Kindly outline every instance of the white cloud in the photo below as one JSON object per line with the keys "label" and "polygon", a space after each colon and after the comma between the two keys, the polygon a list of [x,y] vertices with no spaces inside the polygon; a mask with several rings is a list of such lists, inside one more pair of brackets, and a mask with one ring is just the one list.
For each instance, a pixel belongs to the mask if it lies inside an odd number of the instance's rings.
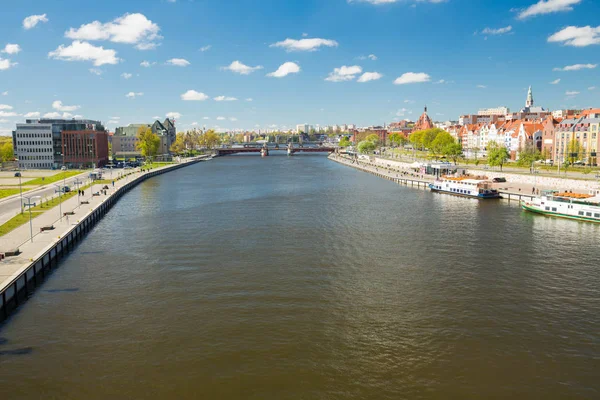
{"label": "white cloud", "polygon": [[182,94],[181,95],[181,99],[185,101],[204,101],[208,99],[210,97],[203,93],[195,91],[196,90],[188,90],[188,91]]}
{"label": "white cloud", "polygon": [[488,87],[485,85],[479,84],[481,85],[477,85],[476,87],[481,89],[485,89]]}
{"label": "white cloud", "polygon": [[400,117],[405,115],[409,110],[405,108],[401,108],[403,109],[399,109],[396,113],[397,114],[395,115]]}
{"label": "white cloud", "polygon": [[116,57],[117,51],[110,49],[105,49],[100,46],[96,47],[87,42],[84,42],[76,40],[70,46],[61,45],[54,51],[47,54],[51,58],[67,61],[92,61],[95,66],[100,66],[106,64],[116,64],[121,60]]}
{"label": "white cloud", "polygon": [[404,103],[409,104],[413,104],[416,102],[413,100],[404,100]]}
{"label": "white cloud", "polygon": [[170,119],[178,119],[183,115],[178,112],[170,112],[166,114],[166,117]]}
{"label": "white cloud", "polygon": [[525,19],[529,17],[546,14],[560,12],[564,12],[573,10],[572,6],[578,4],[583,0],[540,0],[539,2],[532,5],[521,11],[518,16],[518,19]]}
{"label": "white cloud", "polygon": [[237,118],[233,117],[232,118],[231,116],[230,121],[234,122],[238,120]]}
{"label": "white cloud", "polygon": [[208,117],[203,117],[203,120],[210,120],[210,118]]}
{"label": "white cloud", "polygon": [[374,61],[378,59],[378,57],[376,55],[372,54],[371,53],[368,57],[369,59]]}
{"label": "white cloud", "polygon": [[4,104],[0,104],[0,110],[12,110],[13,108],[12,106]]}
{"label": "white cloud", "polygon": [[9,111],[0,111],[0,117],[15,117],[20,115],[15,112]]}
{"label": "white cloud", "polygon": [[293,62],[286,62],[280,66],[279,67],[276,71],[267,74],[268,77],[272,77],[281,78],[291,74],[300,73],[301,69],[299,65]]}
{"label": "white cloud", "polygon": [[140,66],[147,68],[152,66],[156,64],[156,62],[150,62],[145,60],[140,63]]}
{"label": "white cloud", "polygon": [[57,100],[52,103],[52,108],[59,111],[66,112],[74,111],[82,107],[78,106],[80,105],[68,106],[63,104],[61,100]]}
{"label": "white cloud", "polygon": [[441,79],[435,82],[432,83],[434,84],[441,84],[448,83],[443,79]]}
{"label": "white cloud", "polygon": [[207,45],[205,46],[204,46],[201,48],[200,49],[201,52],[205,52],[211,49],[212,46],[211,45]]}
{"label": "white cloud", "polygon": [[330,73],[328,77],[325,79],[326,81],[337,82],[354,80],[358,74],[362,73],[362,68],[359,66],[343,66],[339,68],[334,68],[334,71]]}
{"label": "white cloud", "polygon": [[334,40],[324,39],[319,38],[303,39],[298,40],[287,38],[286,40],[275,43],[270,45],[270,47],[275,47],[284,48],[287,52],[296,51],[314,51],[318,50],[321,46],[330,47],[337,47],[338,43]]}
{"label": "white cloud", "polygon": [[246,65],[237,60],[233,62],[229,65],[230,66],[220,68],[223,70],[227,70],[243,75],[248,75],[257,70],[263,69],[263,67],[259,65],[260,66],[253,67]]}
{"label": "white cloud", "polygon": [[90,67],[89,72],[98,76],[102,75],[103,71],[97,68],[91,68]]}
{"label": "white cloud", "polygon": [[154,41],[161,39],[161,37],[158,33],[160,30],[159,26],[140,13],[126,14],[108,23],[102,23],[98,21],[94,21],[88,24],[81,25],[78,29],[71,28],[64,34],[67,38],[79,40],[107,40],[116,43],[135,44],[137,49],[146,50],[154,48],[158,44]]}
{"label": "white cloud", "polygon": [[9,44],[11,43],[7,44],[3,50],[1,51],[0,52],[8,54],[17,54],[22,50],[20,46],[17,44]]}
{"label": "white cloud", "polygon": [[10,59],[4,59],[0,57],[0,71],[5,70],[7,70],[12,67],[17,65],[17,63],[13,63]]}
{"label": "white cloud", "polygon": [[407,72],[402,75],[395,80],[393,84],[399,85],[406,84],[419,83],[428,82],[432,79],[428,74],[424,73]]}
{"label": "white cloud", "polygon": [[238,99],[234,97],[220,96],[216,97],[213,99],[218,102],[227,101],[237,101]]}
{"label": "white cloud", "polygon": [[24,115],[25,118],[39,118],[40,116],[40,112],[29,112]]}
{"label": "white cloud", "polygon": [[551,82],[550,83],[550,84],[555,85],[559,83],[560,83],[561,79],[560,78],[555,80]]}
{"label": "white cloud", "polygon": [[169,60],[165,63],[175,66],[184,67],[190,65],[190,62],[184,59],[178,58],[174,58]]}
{"label": "white cloud", "polygon": [[216,118],[216,119],[221,121],[227,119],[224,117],[220,116]]}
{"label": "white cloud", "polygon": [[43,118],[58,119],[69,119],[73,117],[73,115],[67,112],[65,112],[62,114],[58,112],[51,112],[43,115]]}
{"label": "white cloud", "polygon": [[128,98],[134,98],[138,97],[143,96],[143,92],[130,92],[125,95]]}
{"label": "white cloud", "polygon": [[108,121],[107,124],[116,125],[117,125],[121,122],[118,120],[112,119]]}
{"label": "white cloud", "polygon": [[133,75],[130,73],[123,73],[122,72],[121,77],[125,79],[130,79]]}
{"label": "white cloud", "polygon": [[5,119],[0,119],[0,123],[6,123],[11,122],[9,120]]}
{"label": "white cloud", "polygon": [[566,66],[562,68],[554,68],[553,71],[576,71],[584,69],[595,69],[597,66],[597,64],[574,64],[576,65],[572,65]]}
{"label": "white cloud", "polygon": [[589,89],[587,90],[592,91],[596,89],[596,87],[595,86],[591,86],[587,88]]}
{"label": "white cloud", "polygon": [[497,28],[497,29],[486,27],[481,33],[485,35],[500,35],[511,32],[513,27],[509,25],[509,26],[501,28]]}
{"label": "white cloud", "polygon": [[567,91],[565,94],[568,96],[575,96],[581,93],[577,91]]}
{"label": "white cloud", "polygon": [[576,47],[583,47],[600,44],[600,26],[594,28],[590,26],[581,27],[569,26],[548,37],[548,42],[559,42],[564,45]]}
{"label": "white cloud", "polygon": [[48,22],[47,14],[43,14],[39,15],[33,15],[26,17],[23,21],[23,25],[24,29],[28,30],[34,28],[38,23],[43,22]]}
{"label": "white cloud", "polygon": [[253,98],[246,98],[246,100],[244,101],[251,102],[253,101]]}
{"label": "white cloud", "polygon": [[362,76],[361,75],[357,81],[357,82],[362,83],[380,79],[384,76],[383,75],[377,72],[365,72]]}
{"label": "white cloud", "polygon": [[10,93],[7,91],[5,91],[1,93],[3,96],[6,96]]}

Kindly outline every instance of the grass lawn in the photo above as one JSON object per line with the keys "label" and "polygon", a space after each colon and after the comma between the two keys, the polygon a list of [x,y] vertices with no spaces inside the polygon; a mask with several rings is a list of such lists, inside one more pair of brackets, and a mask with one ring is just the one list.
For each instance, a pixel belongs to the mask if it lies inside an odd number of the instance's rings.
{"label": "grass lawn", "polygon": [[169,165],[176,164],[173,162],[154,162],[147,164],[143,165],[143,167],[144,169],[149,168],[153,169],[166,166]]}
{"label": "grass lawn", "polygon": [[[8,221],[2,225],[0,225],[0,237],[8,233],[24,224],[29,222],[29,211],[27,211],[22,214],[19,214]],[[42,214],[42,212],[33,212],[32,210],[31,217],[32,219]]]}
{"label": "grass lawn", "polygon": [[78,170],[71,170],[59,172],[55,175],[43,178],[37,178],[26,182],[26,185],[45,185],[57,182],[67,178],[81,174],[84,171]]}
{"label": "grass lawn", "polygon": [[[8,189],[0,189],[0,198],[2,198],[14,195],[20,193],[20,190],[18,188],[14,189],[15,188],[12,188]],[[31,189],[29,189],[23,188],[23,192],[25,193],[26,192]]]}

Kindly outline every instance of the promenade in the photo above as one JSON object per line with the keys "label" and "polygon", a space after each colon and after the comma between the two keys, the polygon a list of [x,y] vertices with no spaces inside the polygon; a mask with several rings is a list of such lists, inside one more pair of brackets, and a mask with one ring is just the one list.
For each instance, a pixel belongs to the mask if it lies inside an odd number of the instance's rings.
{"label": "promenade", "polygon": [[[481,175],[507,175],[511,177],[507,182],[493,184],[494,188],[504,193],[514,195],[532,195],[534,187],[536,190],[571,190],[576,193],[588,193],[588,189],[581,187],[569,186],[573,181],[569,179],[554,178],[550,180],[537,179],[535,182],[531,176],[524,176],[503,174],[496,171],[477,170],[477,171],[470,170],[469,172],[475,173]],[[392,160],[376,159],[379,162],[374,162],[363,160],[354,160],[347,156],[332,154],[329,158],[342,164],[391,179],[408,179],[422,182],[427,184],[434,181],[435,177],[415,172],[408,164],[392,164]]]}
{"label": "promenade", "polygon": [[[138,169],[123,177],[110,183],[95,184],[91,187],[84,189],[85,195],[79,196],[75,195],[31,220],[31,227],[29,222],[0,237],[0,253],[11,252],[18,249],[20,253],[16,256],[7,257],[0,262],[0,292],[5,289],[8,284],[23,273],[34,261],[44,254],[73,229],[84,219],[126,185],[149,174],[154,174],[158,171],[170,169],[199,160],[196,158],[142,172]],[[41,227],[55,227],[51,230],[41,231]],[[108,187],[105,195],[103,191],[104,186]],[[66,213],[73,213],[73,215],[63,215]],[[110,173],[106,178],[110,178]],[[25,214],[29,214],[26,209]]]}

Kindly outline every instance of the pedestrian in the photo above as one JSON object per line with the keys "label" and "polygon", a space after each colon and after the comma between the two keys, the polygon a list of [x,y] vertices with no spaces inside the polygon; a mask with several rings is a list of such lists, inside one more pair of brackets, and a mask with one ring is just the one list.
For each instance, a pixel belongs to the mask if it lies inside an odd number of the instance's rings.
{"label": "pedestrian", "polygon": [[113,179],[112,183],[113,189],[115,185],[115,181]]}
{"label": "pedestrian", "polygon": [[535,187],[533,187],[532,190],[532,194],[535,194]]}

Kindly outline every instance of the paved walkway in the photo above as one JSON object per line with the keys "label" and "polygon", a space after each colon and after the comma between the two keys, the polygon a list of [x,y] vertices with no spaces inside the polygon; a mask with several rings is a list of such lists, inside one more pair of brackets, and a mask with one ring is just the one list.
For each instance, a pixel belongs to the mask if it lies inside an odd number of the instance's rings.
{"label": "paved walkway", "polygon": [[[60,205],[48,210],[36,218],[32,220],[33,243],[31,242],[30,227],[29,223],[23,225],[5,235],[0,237],[0,252],[10,251],[18,248],[22,253],[18,256],[6,258],[0,262],[0,290],[25,268],[30,265],[31,261],[36,259],[63,236],[67,233],[98,206],[120,188],[135,179],[147,173],[134,172],[130,175],[120,180],[115,180],[114,188],[111,184],[95,184],[92,192],[101,192],[102,187],[108,185],[107,195],[92,196],[91,188],[85,188],[85,196],[79,198],[75,196],[65,201]],[[40,227],[52,225],[56,228],[50,231],[40,232]],[[63,213],[73,211],[74,215],[60,218],[61,208]],[[169,168],[170,166],[154,168],[151,172]],[[88,204],[79,205],[79,201],[88,201]],[[191,159],[182,162],[182,164],[192,161]],[[105,175],[107,179],[110,175]]]}
{"label": "paved walkway", "polygon": [[[359,160],[355,163],[351,158],[339,155],[332,155],[331,158],[346,165],[353,167],[358,167],[365,170],[387,176],[391,178],[410,179],[428,182],[432,182],[436,179],[433,176],[416,173],[409,168],[388,168],[377,165],[364,160]],[[506,182],[504,183],[495,183],[493,188],[514,194],[532,195],[533,191],[534,185],[526,183],[514,182]],[[556,187],[548,186],[535,186],[535,190],[556,189]],[[570,188],[560,188],[567,191]],[[481,171],[483,176],[486,171]],[[582,193],[588,193],[585,191],[579,191]],[[573,192],[577,192],[575,189]]]}

